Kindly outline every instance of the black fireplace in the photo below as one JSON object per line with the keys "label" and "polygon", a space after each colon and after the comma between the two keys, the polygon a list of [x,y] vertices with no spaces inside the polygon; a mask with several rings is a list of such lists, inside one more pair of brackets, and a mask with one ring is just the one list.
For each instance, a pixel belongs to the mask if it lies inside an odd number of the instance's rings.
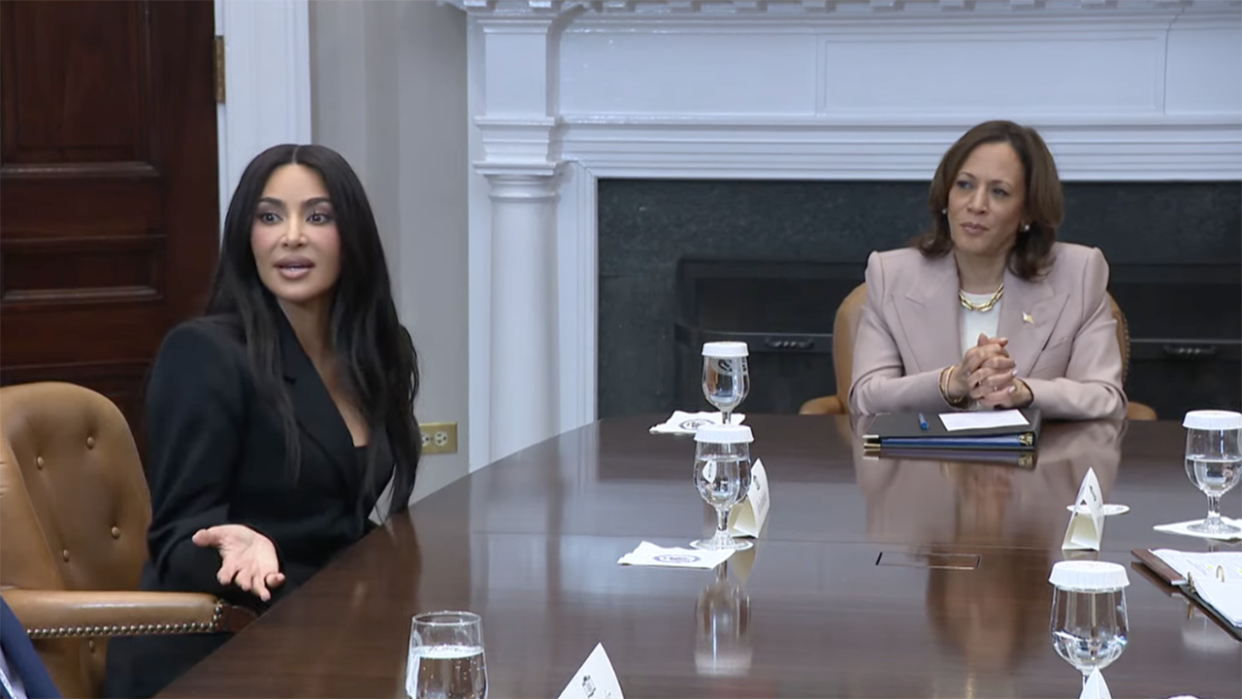
{"label": "black fireplace", "polygon": [[[701,393],[701,344],[713,340],[745,340],[751,347],[752,392],[740,412],[795,412],[803,401],[835,392],[831,347],[832,324],[839,302],[862,280],[868,253],[906,245],[925,223],[927,182],[609,180],[599,180],[599,412],[601,417],[710,408]],[[1129,320],[1132,355],[1125,389],[1132,399],[1152,406],[1163,419],[1178,419],[1187,410],[1198,408],[1242,408],[1242,185],[1236,182],[1171,182],[1167,183],[1065,183],[1066,220],[1058,239],[1102,248],[1111,268],[1110,291]]]}
{"label": "black fireplace", "polygon": [[752,388],[744,409],[767,413],[795,413],[808,398],[836,393],[832,348],[834,319],[836,307],[863,279],[865,265],[822,261],[697,259],[684,258],[678,262],[676,279],[677,317],[675,328],[678,405],[694,405],[701,394],[702,344],[710,341],[743,341],[749,345],[749,367]]}

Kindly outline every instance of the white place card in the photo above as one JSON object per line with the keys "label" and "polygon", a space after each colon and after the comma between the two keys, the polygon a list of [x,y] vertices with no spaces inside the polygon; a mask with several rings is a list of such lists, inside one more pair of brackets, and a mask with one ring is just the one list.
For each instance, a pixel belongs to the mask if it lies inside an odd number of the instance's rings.
{"label": "white place card", "polygon": [[603,646],[600,642],[594,649],[557,699],[624,699],[618,679]]}
{"label": "white place card", "polygon": [[1104,520],[1102,496],[1097,478],[1093,469],[1089,468],[1080,487],[1075,503],[1076,507],[1071,515],[1063,543],[1062,549],[1077,550],[1099,550],[1102,539]]}
{"label": "white place card", "polygon": [[756,459],[751,468],[751,483],[746,496],[742,502],[732,508],[729,517],[729,535],[736,537],[758,537],[766,520],[770,504],[769,489],[765,471],[761,459]]}
{"label": "white place card", "polygon": [[1111,699],[1111,694],[1099,669],[1095,667],[1092,671],[1084,685],[1079,699]]}

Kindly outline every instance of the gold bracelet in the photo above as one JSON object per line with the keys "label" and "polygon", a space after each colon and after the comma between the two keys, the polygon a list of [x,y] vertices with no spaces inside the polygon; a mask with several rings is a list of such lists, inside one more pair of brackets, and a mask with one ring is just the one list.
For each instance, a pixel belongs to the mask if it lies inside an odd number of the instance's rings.
{"label": "gold bracelet", "polygon": [[970,399],[969,394],[958,399],[953,399],[949,396],[948,389],[948,385],[949,379],[956,365],[951,365],[942,370],[940,375],[939,388],[943,398],[948,405],[960,409],[968,406]]}

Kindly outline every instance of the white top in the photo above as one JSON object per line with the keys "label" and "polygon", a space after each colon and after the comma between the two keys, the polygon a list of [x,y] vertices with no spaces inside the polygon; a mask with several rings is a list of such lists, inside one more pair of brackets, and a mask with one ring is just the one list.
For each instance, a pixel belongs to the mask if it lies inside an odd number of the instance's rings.
{"label": "white top", "polygon": [[2,682],[7,695],[16,699],[27,699],[27,695],[23,684],[19,676],[11,672],[2,650],[0,648],[0,682]]}
{"label": "white top", "polygon": [[730,425],[704,424],[695,431],[695,441],[701,443],[731,444],[746,443],[751,443],[753,439],[752,431],[748,426],[729,424]]}
{"label": "white top", "polygon": [[1182,427],[1193,430],[1221,431],[1242,429],[1242,413],[1218,410],[1197,410],[1186,413]]}
{"label": "white top", "polygon": [[1122,589],[1129,584],[1127,572],[1123,566],[1109,562],[1082,560],[1058,561],[1053,567],[1049,581],[1055,586],[1065,590],[1089,592],[1104,592]]}
{"label": "white top", "polygon": [[[962,356],[970,348],[976,346],[980,333],[984,333],[990,338],[995,337],[998,331],[1000,312],[1003,301],[1003,296],[992,308],[984,312],[971,310],[960,305],[961,352]],[[974,294],[962,292],[968,301],[977,305],[986,304],[992,297],[993,293],[981,294]]]}
{"label": "white top", "polygon": [[720,341],[704,343],[702,351],[702,356],[706,357],[721,358],[735,358],[748,356],[748,347],[747,343],[738,341]]}

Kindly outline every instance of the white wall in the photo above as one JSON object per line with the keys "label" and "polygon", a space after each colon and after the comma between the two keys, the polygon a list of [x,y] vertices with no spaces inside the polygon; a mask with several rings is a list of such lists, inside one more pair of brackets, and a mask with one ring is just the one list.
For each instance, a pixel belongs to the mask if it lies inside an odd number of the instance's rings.
{"label": "white wall", "polygon": [[420,422],[458,422],[459,450],[457,454],[424,456],[413,497],[417,499],[468,473],[467,374],[467,182],[468,174],[466,80],[466,15],[452,7],[427,2],[311,0],[310,31],[313,141],[338,150],[354,167],[367,190],[381,231],[401,318],[411,332],[420,355],[423,383],[416,410]]}

